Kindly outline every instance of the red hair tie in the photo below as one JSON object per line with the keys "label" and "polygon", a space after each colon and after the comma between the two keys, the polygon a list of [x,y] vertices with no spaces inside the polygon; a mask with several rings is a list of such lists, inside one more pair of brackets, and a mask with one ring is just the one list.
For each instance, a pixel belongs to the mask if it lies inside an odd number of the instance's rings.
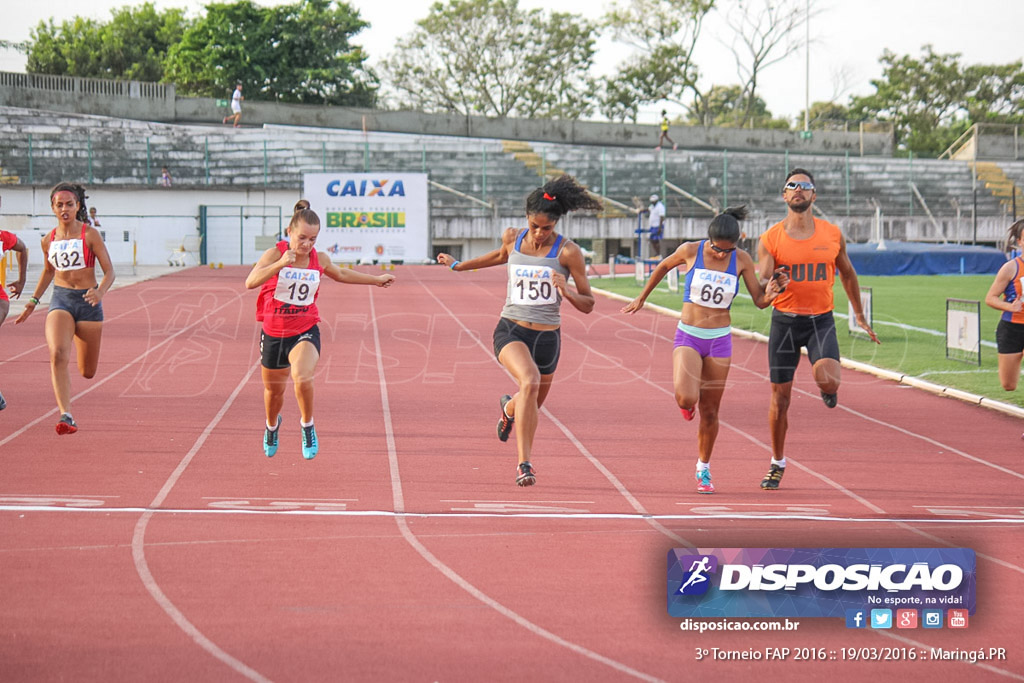
{"label": "red hair tie", "polygon": [[553,201],[556,199],[555,196],[552,196],[545,192],[544,191],[543,198],[549,201]]}

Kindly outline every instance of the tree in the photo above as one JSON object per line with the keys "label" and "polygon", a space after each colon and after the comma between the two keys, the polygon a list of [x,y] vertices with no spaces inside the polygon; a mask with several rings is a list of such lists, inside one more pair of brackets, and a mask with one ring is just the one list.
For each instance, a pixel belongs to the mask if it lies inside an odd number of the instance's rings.
{"label": "tree", "polygon": [[714,5],[714,0],[633,0],[626,6],[614,5],[604,20],[616,40],[633,47],[636,51],[618,66],[617,72],[606,86],[602,101],[602,112],[611,120],[636,120],[639,108],[643,105],[667,100],[688,108],[688,94],[701,97],[697,85],[699,70],[691,57],[700,34],[703,20]]}
{"label": "tree", "polygon": [[351,44],[351,39],[368,25],[350,5],[332,0],[302,0],[295,4],[264,8],[249,0],[240,0],[231,4],[215,3],[206,6],[206,13],[189,28],[168,54],[165,80],[174,82],[184,94],[203,96],[226,96],[241,82],[247,99],[373,107],[376,99],[377,78],[365,65],[367,56],[360,46]]}
{"label": "tree", "polygon": [[80,17],[65,20],[58,26],[52,20],[41,22],[33,32],[27,47],[28,58],[26,68],[28,72],[111,79],[160,81],[164,73],[164,61],[170,46],[178,42],[188,24],[182,9],[171,9],[159,12],[148,2],[136,7],[123,7],[112,11],[111,22],[103,23]]}
{"label": "tree", "polygon": [[803,0],[750,0],[731,6],[725,17],[725,23],[735,32],[730,46],[742,85],[742,110],[736,125],[743,128],[756,116],[758,78],[765,69],[791,55],[803,44],[797,31],[808,19],[808,4]]}
{"label": "tree", "polygon": [[688,123],[692,125],[701,125],[707,127],[726,127],[789,128],[789,122],[782,119],[773,119],[764,101],[758,96],[751,103],[745,95],[745,89],[738,84],[728,86],[714,86],[697,100],[689,112]]}
{"label": "tree", "polygon": [[596,83],[588,74],[593,60],[596,26],[578,15],[521,10],[516,0],[449,0],[448,4],[434,3],[427,17],[417,22],[417,27],[387,59],[382,70],[399,105],[425,111],[500,116],[578,118],[592,112]]}
{"label": "tree", "polygon": [[1000,66],[980,65],[965,67],[960,63],[960,53],[936,54],[930,45],[925,45],[920,60],[907,55],[899,56],[886,50],[879,61],[884,65],[883,78],[870,81],[876,92],[871,95],[853,98],[850,109],[855,119],[875,118],[893,122],[898,148],[918,155],[935,156],[941,153],[973,122],[1015,122],[1024,119],[1024,70],[1021,62]]}

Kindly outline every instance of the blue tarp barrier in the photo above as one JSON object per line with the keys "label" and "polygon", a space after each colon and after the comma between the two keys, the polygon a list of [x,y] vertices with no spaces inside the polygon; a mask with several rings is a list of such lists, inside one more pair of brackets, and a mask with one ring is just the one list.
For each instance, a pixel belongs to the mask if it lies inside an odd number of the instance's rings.
{"label": "blue tarp barrier", "polygon": [[993,247],[980,246],[886,241],[882,250],[877,243],[859,244],[847,243],[847,249],[851,262],[859,275],[922,275],[945,274],[983,274],[994,275],[1007,259],[1005,252]]}

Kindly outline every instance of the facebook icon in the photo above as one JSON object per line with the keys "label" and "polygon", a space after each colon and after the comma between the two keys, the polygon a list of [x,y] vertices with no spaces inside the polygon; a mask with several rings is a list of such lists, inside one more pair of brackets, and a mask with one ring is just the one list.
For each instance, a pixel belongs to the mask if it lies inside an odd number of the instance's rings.
{"label": "facebook icon", "polygon": [[846,609],[846,628],[866,628],[866,623],[867,619],[865,610],[861,609]]}

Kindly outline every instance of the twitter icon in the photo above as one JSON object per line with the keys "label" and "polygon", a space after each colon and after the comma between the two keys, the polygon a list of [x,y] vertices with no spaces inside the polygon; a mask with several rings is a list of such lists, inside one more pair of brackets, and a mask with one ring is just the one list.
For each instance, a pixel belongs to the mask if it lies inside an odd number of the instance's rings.
{"label": "twitter icon", "polygon": [[871,627],[877,629],[892,629],[892,611],[889,609],[871,609]]}

